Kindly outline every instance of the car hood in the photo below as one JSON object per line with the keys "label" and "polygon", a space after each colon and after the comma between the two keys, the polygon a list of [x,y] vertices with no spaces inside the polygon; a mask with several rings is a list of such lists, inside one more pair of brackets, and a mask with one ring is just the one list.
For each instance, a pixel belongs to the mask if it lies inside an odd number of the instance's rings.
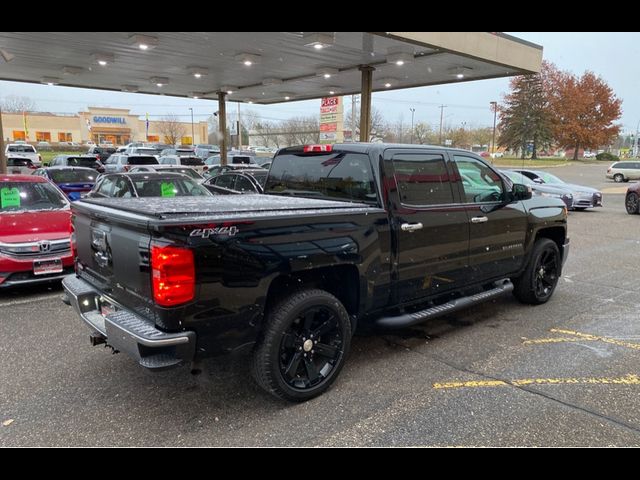
{"label": "car hood", "polygon": [[[599,191],[597,189],[585,186],[574,184],[567,184],[569,183],[562,185],[565,187],[569,189],[574,193],[578,192],[593,193],[598,193]],[[554,187],[558,185],[553,184]],[[545,184],[548,185],[550,184]]]}
{"label": "car hood", "polygon": [[532,189],[537,192],[556,194],[571,194],[573,191],[573,189],[568,187],[565,188],[560,185],[542,184],[538,184],[532,187]]}
{"label": "car hood", "polygon": [[0,241],[8,243],[17,243],[32,242],[42,240],[53,240],[68,237],[70,233],[71,212],[68,208],[64,210],[48,210],[28,212],[4,213],[0,213]]}

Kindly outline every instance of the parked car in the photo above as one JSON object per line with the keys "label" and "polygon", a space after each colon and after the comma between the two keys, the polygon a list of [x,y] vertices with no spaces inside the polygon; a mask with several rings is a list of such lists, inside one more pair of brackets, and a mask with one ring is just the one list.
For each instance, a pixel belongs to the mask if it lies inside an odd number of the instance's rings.
{"label": "parked car", "polygon": [[617,183],[627,182],[630,180],[636,180],[640,179],[640,161],[620,161],[612,164],[608,169],[605,176],[609,179],[613,179]]}
{"label": "parked car", "polygon": [[260,167],[268,170],[270,167],[272,163],[270,160],[269,162],[267,162],[260,164]]}
{"label": "parked car", "polygon": [[586,151],[585,151],[583,155],[583,158],[595,158],[597,154],[596,152]]}
{"label": "parked car", "polygon": [[197,156],[206,159],[213,155],[216,155],[220,153],[220,149],[218,145],[206,144],[200,144],[195,146],[194,153]]}
{"label": "parked car", "polygon": [[[254,155],[239,154],[233,153],[227,153],[227,165],[238,164],[242,164],[247,165],[249,164],[259,166]],[[206,159],[205,164],[210,167],[220,165],[221,161],[221,158],[219,154],[213,155]]]}
{"label": "parked car", "polygon": [[535,195],[560,199],[564,202],[568,209],[571,209],[573,205],[573,198],[572,189],[559,184],[552,185],[550,184],[541,184],[535,182],[523,174],[510,170],[501,170],[501,173],[507,177],[511,182],[525,185],[531,188]]}
{"label": "parked car", "polygon": [[178,173],[186,175],[199,183],[203,183],[205,181],[205,177],[200,174],[194,168],[186,166],[162,165],[143,165],[141,166],[135,166],[129,169],[129,173],[153,173],[157,172],[162,173]]}
{"label": "parked car", "polygon": [[189,147],[185,148],[166,148],[160,151],[159,154],[160,157],[169,156],[195,156],[194,149]]}
{"label": "parked car", "polygon": [[49,164],[49,167],[67,166],[78,167],[84,167],[93,169],[101,173],[105,172],[105,168],[102,162],[93,155],[58,155],[53,158]]}
{"label": "parked car", "polygon": [[127,172],[133,165],[157,165],[158,161],[156,157],[151,155],[134,154],[130,155],[124,154],[112,154],[106,161],[104,165],[105,169],[105,173]]}
{"label": "parked car", "polygon": [[625,206],[628,214],[640,214],[640,200],[639,202],[640,194],[640,182],[635,182],[628,187],[625,198]]}
{"label": "parked car", "polygon": [[[566,207],[560,200],[536,196],[524,185],[507,183],[497,171],[472,152],[419,145],[349,143],[280,148],[269,171],[263,195],[225,196],[191,199],[88,199],[73,204],[78,245],[77,272],[63,281],[69,303],[89,328],[95,345],[105,343],[128,354],[147,369],[163,370],[211,356],[243,349],[252,353],[253,376],[263,389],[280,398],[301,403],[325,392],[336,379],[348,356],[352,335],[359,326],[392,329],[406,328],[512,292],[523,303],[540,305],[552,298],[569,250]],[[470,202],[457,173],[461,165],[485,180],[485,194]],[[307,192],[309,198],[281,196],[286,192]]]}
{"label": "parked car", "polygon": [[5,155],[7,158],[11,156],[20,157],[24,157],[29,158],[36,167],[41,167],[42,158],[40,154],[38,154],[36,149],[32,145],[26,144],[19,144],[13,143],[6,145],[5,150]]}
{"label": "parked car", "polygon": [[7,157],[7,173],[12,174],[29,175],[33,173],[37,168],[33,162],[30,158],[22,157]]}
{"label": "parked car", "polygon": [[83,193],[91,191],[100,173],[92,168],[61,166],[56,167],[40,168],[34,172],[34,175],[42,176],[57,185],[72,202],[81,198]]}
{"label": "parked car", "polygon": [[567,183],[556,176],[544,171],[520,169],[513,170],[526,176],[534,182],[540,184],[550,185],[555,187],[558,186],[569,189],[573,196],[572,210],[584,210],[587,208],[602,207],[602,192],[590,187]]}
{"label": "parked car", "polygon": [[41,141],[37,143],[38,149],[42,150],[47,151],[51,150],[51,146],[50,142],[46,141]]}
{"label": "parked car", "polygon": [[208,190],[186,175],[178,173],[169,173],[159,172],[153,173],[142,172],[138,173],[129,173],[107,174],[100,176],[93,189],[84,198],[108,198],[113,197],[122,198],[155,197],[172,197],[213,196]]}
{"label": "parked car", "polygon": [[126,149],[123,153],[127,155],[142,155],[149,156],[151,155],[156,157],[156,158],[160,156],[160,152],[158,149],[146,146],[142,146],[138,147],[130,147]]}
{"label": "parked car", "polygon": [[225,166],[218,165],[210,167],[205,173],[205,176],[209,177],[213,177],[220,174],[233,171],[259,170],[261,171],[267,169],[264,169],[260,166],[256,164],[229,164]]}
{"label": "parked car", "polygon": [[260,169],[254,169],[223,173],[209,178],[202,184],[213,193],[220,194],[236,193],[247,194],[263,193],[264,184],[267,178],[268,170]]}
{"label": "parked car", "polygon": [[0,175],[0,288],[58,280],[73,272],[74,256],[72,241],[71,213],[68,201],[59,189],[44,178],[37,176]]}
{"label": "parked car", "polygon": [[160,157],[158,161],[160,165],[186,166],[191,167],[198,171],[198,173],[203,174],[209,167],[205,164],[203,159],[199,157],[195,156],[166,155]]}
{"label": "parked car", "polygon": [[94,145],[89,147],[87,154],[95,156],[98,159],[103,163],[114,153],[116,152],[116,149],[111,147],[105,147]]}

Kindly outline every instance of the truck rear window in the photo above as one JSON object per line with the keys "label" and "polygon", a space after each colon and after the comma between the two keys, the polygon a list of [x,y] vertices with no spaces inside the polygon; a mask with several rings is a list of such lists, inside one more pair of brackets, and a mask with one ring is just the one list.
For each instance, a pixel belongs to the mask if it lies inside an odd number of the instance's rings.
{"label": "truck rear window", "polygon": [[324,154],[285,153],[274,158],[265,186],[265,193],[360,202],[377,203],[377,197],[373,173],[368,155],[356,153],[332,152]]}
{"label": "truck rear window", "polygon": [[8,146],[8,152],[21,153],[35,153],[35,149],[33,146],[27,145],[12,145]]}
{"label": "truck rear window", "polygon": [[67,164],[70,166],[75,166],[91,168],[95,168],[99,167],[99,165],[95,158],[77,157],[69,157],[67,160]]}
{"label": "truck rear window", "polygon": [[151,156],[137,156],[135,157],[128,157],[128,164],[133,165],[147,165],[158,164],[158,160],[155,157]]}

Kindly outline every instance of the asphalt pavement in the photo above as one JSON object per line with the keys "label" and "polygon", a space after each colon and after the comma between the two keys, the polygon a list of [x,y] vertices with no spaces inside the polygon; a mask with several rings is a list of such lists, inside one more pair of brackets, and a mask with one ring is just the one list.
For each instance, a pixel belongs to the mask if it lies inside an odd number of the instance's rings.
{"label": "asphalt pavement", "polygon": [[549,303],[536,307],[522,305],[510,296],[415,327],[383,335],[358,336],[353,340],[351,356],[331,391],[305,404],[287,404],[267,395],[252,382],[246,357],[227,357],[205,361],[203,374],[193,376],[186,367],[157,374],[144,370],[124,354],[113,355],[107,348],[89,346],[87,330],[69,307],[60,302],[61,289],[41,286],[0,292],[0,436],[0,446],[640,446],[640,284],[637,273],[640,262],[640,216],[626,215],[620,185],[604,179],[605,164],[558,167],[552,172],[568,181],[604,189],[604,208],[569,213],[570,256],[555,295]]}

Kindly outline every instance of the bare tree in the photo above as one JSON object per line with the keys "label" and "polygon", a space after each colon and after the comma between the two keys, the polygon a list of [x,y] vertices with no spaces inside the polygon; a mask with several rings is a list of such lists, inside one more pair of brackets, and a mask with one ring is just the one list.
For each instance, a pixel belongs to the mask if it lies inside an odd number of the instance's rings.
{"label": "bare tree", "polygon": [[310,144],[319,142],[320,138],[319,122],[317,116],[309,116],[307,117],[295,117],[283,122],[281,129],[283,135],[288,146]]}
{"label": "bare tree", "polygon": [[258,137],[261,141],[264,146],[269,147],[272,145],[279,149],[282,143],[281,132],[279,126],[276,122],[270,121],[258,121],[254,126],[253,130]]}
{"label": "bare tree", "polygon": [[185,127],[176,115],[166,115],[160,120],[158,129],[163,136],[165,141],[170,144],[177,144],[185,134]]}
{"label": "bare tree", "polygon": [[433,130],[429,124],[420,122],[415,125],[414,130],[414,138],[416,143],[423,144],[436,144],[438,140],[436,132]]}
{"label": "bare tree", "polygon": [[9,113],[13,113],[35,111],[36,109],[36,104],[30,97],[11,95],[7,95],[2,103],[2,111]]}
{"label": "bare tree", "polygon": [[[379,138],[383,138],[386,134],[387,124],[381,111],[372,106],[370,120],[371,124],[369,141]],[[360,111],[357,107],[356,112],[355,126],[356,124],[356,138],[358,138],[360,127]],[[351,124],[351,108],[347,112],[344,123],[350,128]]]}

